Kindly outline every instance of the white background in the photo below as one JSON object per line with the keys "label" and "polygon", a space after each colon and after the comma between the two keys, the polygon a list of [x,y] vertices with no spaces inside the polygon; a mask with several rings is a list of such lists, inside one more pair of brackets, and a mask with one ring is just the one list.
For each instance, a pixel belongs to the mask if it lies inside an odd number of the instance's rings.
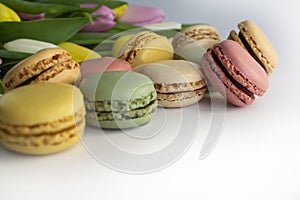
{"label": "white background", "polygon": [[[294,0],[279,1],[243,0],[211,1],[193,0],[156,0],[148,1],[130,0],[128,3],[148,5],[162,8],[166,14],[166,21],[174,21],[186,23],[208,23],[217,28],[222,38],[226,38],[230,30],[235,29],[238,22],[248,19],[255,21],[264,31],[278,51],[280,62],[276,70],[270,77],[270,86],[266,95],[260,98],[252,105],[244,108],[236,108],[228,106],[223,126],[221,138],[210,155],[201,161],[199,155],[205,134],[209,128],[211,115],[208,108],[209,102],[206,98],[199,104],[200,110],[190,107],[183,111],[191,112],[191,117],[195,116],[194,112],[201,112],[197,129],[198,133],[194,141],[184,154],[175,163],[155,172],[137,175],[117,171],[103,165],[93,157],[88,145],[85,147],[82,142],[69,150],[58,154],[40,157],[19,155],[0,147],[0,198],[13,200],[20,199],[42,200],[65,199],[97,199],[112,200],[127,199],[134,200],[141,199],[146,200],[161,199],[246,200],[264,200],[268,199],[277,200],[300,200],[300,145],[299,116],[300,88],[299,37],[300,33],[298,3]],[[149,151],[156,148],[149,145],[132,147],[132,143],[128,145],[121,132],[113,133],[113,138],[130,151]],[[190,116],[174,110],[163,111],[165,120],[176,120],[174,113],[178,112],[182,118]],[[87,126],[84,138],[96,137],[97,130]],[[156,141],[157,149],[168,142],[163,139]],[[183,131],[194,131],[196,127],[191,127]],[[97,149],[105,151],[100,145]],[[126,162],[125,158],[119,162]]]}

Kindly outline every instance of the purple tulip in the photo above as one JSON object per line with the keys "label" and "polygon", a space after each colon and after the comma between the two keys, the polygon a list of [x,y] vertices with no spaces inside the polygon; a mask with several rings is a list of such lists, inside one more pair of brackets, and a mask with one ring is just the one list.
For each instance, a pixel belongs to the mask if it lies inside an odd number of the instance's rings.
{"label": "purple tulip", "polygon": [[[87,32],[103,32],[112,29],[115,25],[116,24],[115,19],[115,13],[111,9],[106,6],[102,6],[97,10],[90,14],[93,16],[94,15],[101,15],[103,16],[94,19],[94,24],[89,23],[80,31]],[[94,8],[99,5],[95,4],[81,4],[80,6],[84,8]]]}
{"label": "purple tulip", "polygon": [[21,20],[26,21],[34,20],[38,20],[45,19],[45,13],[33,14],[18,12],[19,17],[20,15]]}
{"label": "purple tulip", "polygon": [[128,6],[121,16],[119,17],[118,22],[131,24],[134,25],[138,26],[142,26],[150,24],[162,22],[164,19],[165,15],[163,11],[161,9],[152,7],[135,5],[128,5]]}

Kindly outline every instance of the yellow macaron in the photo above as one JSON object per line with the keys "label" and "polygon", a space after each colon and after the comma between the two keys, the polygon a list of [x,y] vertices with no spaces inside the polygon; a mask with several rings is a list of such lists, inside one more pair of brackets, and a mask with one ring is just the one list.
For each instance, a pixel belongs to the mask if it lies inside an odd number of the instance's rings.
{"label": "yellow macaron", "polygon": [[17,88],[6,93],[0,98],[0,140],[3,145],[9,149],[18,152],[26,154],[33,154],[40,155],[58,152],[66,149],[77,143],[84,131],[85,123],[85,109],[82,94],[79,89],[69,84],[63,83],[45,83],[41,84],[33,84]]}

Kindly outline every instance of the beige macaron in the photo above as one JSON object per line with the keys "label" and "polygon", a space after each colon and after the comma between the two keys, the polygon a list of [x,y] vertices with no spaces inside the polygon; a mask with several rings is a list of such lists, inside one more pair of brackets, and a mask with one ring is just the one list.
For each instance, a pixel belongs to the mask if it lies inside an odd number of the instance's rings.
{"label": "beige macaron", "polygon": [[206,24],[197,24],[183,29],[174,36],[172,43],[175,52],[176,58],[182,58],[193,62],[200,63],[202,55],[206,52],[207,49],[211,47],[215,44],[219,42],[220,42],[220,37],[218,31],[213,26]]}
{"label": "beige macaron", "polygon": [[10,69],[5,75],[3,79],[4,90],[7,91],[20,86],[34,83],[53,82],[61,82],[73,84],[76,80],[80,73],[79,69],[80,65],[76,61],[72,60],[70,53],[60,48],[47,48],[42,50],[41,50],[23,60]]}
{"label": "beige macaron", "polygon": [[203,76],[199,69],[199,65],[198,64],[183,60],[168,60],[154,63],[147,64],[139,66],[133,69],[135,71],[143,74],[149,77],[153,81],[157,94],[158,105],[164,107],[174,108],[187,106],[196,103],[202,99],[205,93],[206,89],[206,84]]}
{"label": "beige macaron", "polygon": [[278,62],[278,56],[276,51],[268,38],[259,26],[254,22],[250,20],[245,20],[247,21],[240,22],[238,25],[239,33],[236,33],[233,29],[229,34],[228,38],[237,42],[245,49],[249,52],[254,59],[262,66],[268,75],[274,71]]}
{"label": "beige macaron", "polygon": [[129,38],[121,49],[119,53],[119,58],[128,61],[133,67],[147,63],[151,63],[163,60],[168,60],[173,59],[174,54],[174,50],[172,45],[166,36],[162,36],[150,31],[143,31]]}

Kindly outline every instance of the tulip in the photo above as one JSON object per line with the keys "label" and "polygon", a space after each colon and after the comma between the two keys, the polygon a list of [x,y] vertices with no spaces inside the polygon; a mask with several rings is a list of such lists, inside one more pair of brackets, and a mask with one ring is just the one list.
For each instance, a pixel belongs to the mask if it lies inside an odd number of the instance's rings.
{"label": "tulip", "polygon": [[96,52],[89,49],[80,45],[70,42],[65,42],[58,44],[59,47],[67,51],[71,54],[73,60],[74,60],[77,62],[81,62],[85,60],[93,59],[97,58],[101,58],[101,55]]}
{"label": "tulip", "polygon": [[152,31],[165,30],[178,30],[182,29],[182,25],[181,23],[173,22],[162,22],[158,23],[155,23],[143,26],[143,28],[146,28]]}
{"label": "tulip", "polygon": [[1,3],[0,4],[0,22],[9,21],[19,21],[17,22],[21,21],[20,18],[17,13],[5,5]]}
{"label": "tulip", "polygon": [[152,7],[135,5],[128,5],[128,6],[123,13],[117,20],[118,22],[130,24],[138,26],[143,26],[149,24],[162,22],[164,19],[165,15],[163,11],[161,9]]}
{"label": "tulip", "polygon": [[28,53],[32,53],[33,54],[40,50],[47,48],[53,48],[57,47],[57,46],[51,43],[41,41],[37,40],[30,39],[24,38],[20,38],[6,43],[3,45],[7,50],[12,51]]}
{"label": "tulip", "polygon": [[2,59],[0,57],[0,66],[2,63]]}
{"label": "tulip", "polygon": [[127,4],[123,4],[125,5],[122,5],[113,9],[113,10],[115,14],[115,18],[117,19],[123,14],[127,7]]}
{"label": "tulip", "polygon": [[20,17],[22,21],[38,20],[45,19],[45,13],[33,14],[18,12],[18,14]]}
{"label": "tulip", "polygon": [[[116,22],[114,21],[115,19],[115,13],[111,9],[106,6],[102,6],[97,10],[91,13],[92,16],[98,15],[102,15],[99,17],[94,19],[94,23],[92,24],[90,23],[85,26],[82,30],[84,32],[104,32],[111,29],[115,26]],[[84,8],[93,8],[97,6],[97,4],[81,4],[80,6]]]}

